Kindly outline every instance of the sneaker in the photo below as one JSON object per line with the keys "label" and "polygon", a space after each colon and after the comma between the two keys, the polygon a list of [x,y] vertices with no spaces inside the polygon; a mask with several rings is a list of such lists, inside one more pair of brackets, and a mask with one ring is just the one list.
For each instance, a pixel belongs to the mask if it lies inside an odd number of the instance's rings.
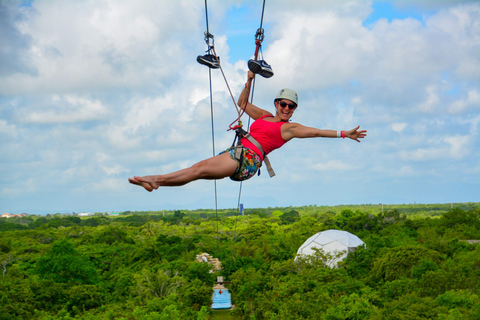
{"label": "sneaker", "polygon": [[271,78],[274,74],[270,65],[269,65],[263,60],[255,61],[257,60],[249,60],[248,62],[248,66],[249,70],[256,74],[258,74],[266,78]]}
{"label": "sneaker", "polygon": [[199,63],[207,66],[213,69],[216,69],[220,67],[219,63],[220,59],[220,57],[218,57],[218,62],[216,56],[211,54],[205,54],[207,55],[199,56],[197,58],[197,62],[199,62]]}

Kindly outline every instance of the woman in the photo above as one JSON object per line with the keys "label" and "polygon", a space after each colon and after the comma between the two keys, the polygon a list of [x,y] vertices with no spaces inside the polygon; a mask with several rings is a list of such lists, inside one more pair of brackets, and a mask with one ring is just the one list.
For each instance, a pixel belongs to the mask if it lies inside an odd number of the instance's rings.
{"label": "woman", "polygon": [[[246,85],[239,98],[238,104],[254,121],[250,128],[250,135],[258,141],[264,151],[265,155],[278,148],[293,138],[305,138],[326,137],[331,138],[346,137],[359,142],[366,136],[366,130],[358,130],[360,126],[348,131],[325,130],[304,126],[300,124],[289,122],[298,105],[298,95],[291,89],[282,89],[274,100],[275,110],[275,115],[248,102],[248,96],[251,84],[255,76],[253,72],[249,71]],[[251,142],[245,138],[242,138],[243,151],[242,164],[235,155],[235,146],[216,156],[202,161],[188,168],[167,174],[129,178],[129,182],[143,187],[150,192],[162,186],[180,186],[199,179],[221,179],[229,176],[234,180],[245,180],[253,176],[257,171],[264,159],[264,154]]]}

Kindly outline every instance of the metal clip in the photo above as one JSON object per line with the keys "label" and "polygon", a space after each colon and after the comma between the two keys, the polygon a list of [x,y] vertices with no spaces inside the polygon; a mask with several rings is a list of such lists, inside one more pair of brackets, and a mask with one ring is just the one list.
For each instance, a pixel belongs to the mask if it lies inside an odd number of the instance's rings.
{"label": "metal clip", "polygon": [[[214,35],[210,33],[207,31],[205,31],[204,34],[204,39],[208,46],[209,46],[209,51],[213,46],[214,48]],[[210,45],[209,40],[212,39],[212,45]]]}
{"label": "metal clip", "polygon": [[260,29],[257,29],[255,37],[257,41],[258,40],[263,41],[264,37],[264,29],[262,28],[258,28]]}

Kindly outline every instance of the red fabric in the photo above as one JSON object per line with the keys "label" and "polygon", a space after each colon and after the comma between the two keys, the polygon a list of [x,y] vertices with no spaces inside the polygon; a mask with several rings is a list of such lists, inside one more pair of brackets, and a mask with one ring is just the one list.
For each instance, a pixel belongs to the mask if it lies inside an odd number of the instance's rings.
{"label": "red fabric", "polygon": [[[280,121],[282,122],[270,122],[263,119],[266,117],[273,117],[271,116],[265,115],[253,122],[250,128],[250,134],[262,147],[266,155],[267,155],[274,150],[279,148],[287,142],[281,137],[281,126],[287,122]],[[244,137],[241,140],[242,145],[252,150],[259,155],[263,162],[263,156],[258,148]]]}

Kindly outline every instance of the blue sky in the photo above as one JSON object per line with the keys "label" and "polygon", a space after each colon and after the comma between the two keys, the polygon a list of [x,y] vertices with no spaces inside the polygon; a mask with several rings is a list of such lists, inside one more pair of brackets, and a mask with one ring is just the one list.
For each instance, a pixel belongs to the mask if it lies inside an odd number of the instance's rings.
{"label": "blue sky", "polygon": [[402,9],[395,6],[393,2],[389,1],[375,1],[372,5],[372,12],[367,18],[364,22],[363,25],[368,27],[373,24],[380,19],[387,19],[390,23],[394,19],[401,19],[412,18],[421,21],[423,20],[423,15],[429,13],[427,12],[417,11],[415,7],[411,8]]}
{"label": "blue sky", "polygon": [[[208,69],[194,60],[207,49],[202,35],[205,30],[204,1],[90,1],[0,1],[0,43],[0,211],[12,213],[100,212],[113,211],[211,208],[215,207],[213,181],[197,181],[183,187],[163,189],[150,193],[129,184],[126,179],[134,175],[159,174],[184,168],[212,155]],[[368,130],[368,137],[360,144],[340,139],[309,139],[292,141],[269,156],[277,175],[273,179],[264,174],[243,183],[242,200],[246,208],[309,205],[479,202],[480,191],[480,55],[480,3],[476,1],[380,1],[356,0],[294,1],[267,1],[265,10],[263,55],[276,74],[270,79],[257,78],[254,103],[266,109],[272,108],[273,98],[281,87],[289,87],[299,92],[300,104],[292,121],[324,129],[345,130],[359,125]],[[248,59],[253,55],[255,30],[259,27],[262,1],[217,1],[208,1],[210,32],[215,35],[215,46],[233,93],[237,97],[245,82]],[[233,140],[232,133],[225,130],[237,115],[221,74],[212,71],[216,153],[227,148]],[[236,208],[239,190],[238,183],[225,179],[217,182],[219,208]]]}

